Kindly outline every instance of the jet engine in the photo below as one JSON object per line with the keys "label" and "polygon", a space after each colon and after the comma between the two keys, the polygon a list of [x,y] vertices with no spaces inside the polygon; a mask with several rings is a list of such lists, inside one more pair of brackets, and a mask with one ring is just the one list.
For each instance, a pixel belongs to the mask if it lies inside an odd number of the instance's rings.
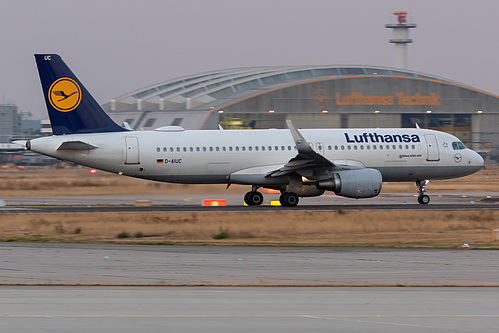
{"label": "jet engine", "polygon": [[319,181],[317,187],[321,189],[332,191],[341,196],[352,198],[368,198],[377,196],[380,193],[382,185],[382,175],[378,170],[366,168],[366,169],[347,170],[334,173],[332,177],[326,180]]}

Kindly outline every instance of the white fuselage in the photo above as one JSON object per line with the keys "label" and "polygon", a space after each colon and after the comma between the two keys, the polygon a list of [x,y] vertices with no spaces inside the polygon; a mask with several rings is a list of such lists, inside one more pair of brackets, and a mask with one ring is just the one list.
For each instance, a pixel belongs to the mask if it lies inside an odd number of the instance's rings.
{"label": "white fuselage", "polygon": [[[181,130],[147,131],[62,135],[31,140],[30,149],[39,153],[106,171],[152,180],[182,183],[218,183],[261,184],[261,179],[269,172],[281,167],[298,154],[290,130],[211,130],[185,131]],[[383,181],[414,181],[428,179],[443,179],[464,176],[479,170],[483,164],[483,159],[475,152],[462,146],[457,138],[449,134],[431,130],[415,129],[304,129],[300,131],[316,152],[339,166],[377,169],[381,172]],[[63,142],[79,141],[98,147],[94,149],[57,149]],[[269,180],[268,185],[278,185],[282,179]]]}

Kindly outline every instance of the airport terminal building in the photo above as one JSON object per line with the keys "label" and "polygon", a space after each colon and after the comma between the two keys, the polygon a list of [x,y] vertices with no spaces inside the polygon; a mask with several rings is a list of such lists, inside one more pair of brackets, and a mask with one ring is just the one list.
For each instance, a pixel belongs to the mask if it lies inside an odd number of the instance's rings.
{"label": "airport terminal building", "polygon": [[119,97],[105,104],[104,108],[117,123],[127,122],[132,128],[149,130],[164,126],[181,126],[187,129],[217,129],[219,124],[225,129],[244,128],[286,128],[285,120],[290,119],[300,128],[352,128],[415,127],[416,122],[420,127],[445,131],[458,137],[469,147],[487,155],[489,159],[499,159],[499,96],[456,82],[424,73],[385,67],[363,66],[281,66],[277,67],[254,67],[220,70],[182,77],[146,87]]}

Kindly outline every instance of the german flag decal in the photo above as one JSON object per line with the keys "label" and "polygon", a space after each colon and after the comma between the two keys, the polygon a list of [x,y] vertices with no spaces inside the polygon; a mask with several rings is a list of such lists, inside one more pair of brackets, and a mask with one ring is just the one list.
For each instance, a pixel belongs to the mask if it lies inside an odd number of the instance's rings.
{"label": "german flag decal", "polygon": [[162,159],[157,159],[157,163],[159,164],[164,163],[164,160]]}

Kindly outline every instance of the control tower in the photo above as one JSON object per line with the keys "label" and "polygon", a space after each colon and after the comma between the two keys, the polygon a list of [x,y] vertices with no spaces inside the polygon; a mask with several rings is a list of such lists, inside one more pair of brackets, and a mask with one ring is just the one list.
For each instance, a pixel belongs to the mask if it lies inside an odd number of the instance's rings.
{"label": "control tower", "polygon": [[407,69],[407,44],[413,42],[413,40],[409,38],[409,28],[416,28],[416,24],[407,22],[408,13],[400,11],[401,12],[396,12],[390,16],[396,17],[397,22],[393,24],[386,24],[385,27],[393,29],[393,38],[388,41],[395,44],[395,66],[403,69]]}

